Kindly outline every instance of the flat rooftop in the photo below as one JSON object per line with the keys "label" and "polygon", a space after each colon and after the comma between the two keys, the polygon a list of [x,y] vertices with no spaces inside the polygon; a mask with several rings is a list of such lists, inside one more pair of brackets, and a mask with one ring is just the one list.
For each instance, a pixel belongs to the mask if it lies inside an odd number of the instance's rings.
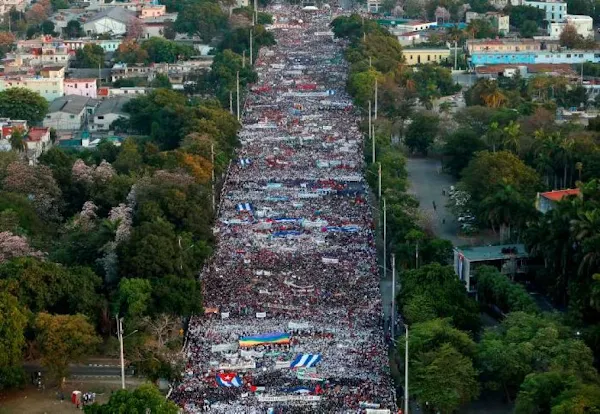
{"label": "flat rooftop", "polygon": [[469,262],[475,262],[497,260],[506,260],[512,258],[527,258],[528,254],[524,244],[508,244],[504,245],[471,247],[459,248],[454,248],[458,253],[463,255]]}

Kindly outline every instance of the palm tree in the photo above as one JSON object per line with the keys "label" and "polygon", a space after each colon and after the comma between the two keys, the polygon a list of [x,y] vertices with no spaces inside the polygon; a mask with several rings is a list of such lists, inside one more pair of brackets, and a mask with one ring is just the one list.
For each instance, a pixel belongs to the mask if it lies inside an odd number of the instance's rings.
{"label": "palm tree", "polygon": [[498,227],[500,232],[500,237],[502,241],[510,241],[512,238],[512,232],[513,226],[523,227],[530,215],[532,208],[529,202],[523,198],[523,196],[510,185],[503,185],[497,192],[483,199],[481,206],[485,217],[491,225],[493,231],[496,232],[496,227]]}
{"label": "palm tree", "polygon": [[510,121],[509,125],[503,128],[503,147],[511,151],[515,154],[519,154],[521,133],[520,128],[520,124],[513,121]]}
{"label": "palm tree", "polygon": [[577,162],[575,165],[575,169],[578,171],[579,181],[581,181],[582,177],[583,162]]}
{"label": "palm tree", "polygon": [[489,147],[491,147],[493,152],[496,152],[496,144],[498,143],[501,132],[498,122],[495,121],[491,123],[489,128],[485,136],[488,146]]}
{"label": "palm tree", "polygon": [[571,231],[576,241],[581,246],[583,256],[578,269],[579,276],[585,276],[593,274],[600,268],[600,210],[595,208],[587,210],[582,206],[577,213],[577,218],[571,221]]}
{"label": "palm tree", "polygon": [[11,146],[13,150],[20,153],[25,151],[26,147],[26,142],[24,132],[21,128],[14,128],[11,134],[9,141]]}
{"label": "palm tree", "polygon": [[499,88],[496,81],[487,80],[481,83],[480,97],[486,106],[492,108],[498,108],[502,106],[507,102],[507,98],[502,92]]}

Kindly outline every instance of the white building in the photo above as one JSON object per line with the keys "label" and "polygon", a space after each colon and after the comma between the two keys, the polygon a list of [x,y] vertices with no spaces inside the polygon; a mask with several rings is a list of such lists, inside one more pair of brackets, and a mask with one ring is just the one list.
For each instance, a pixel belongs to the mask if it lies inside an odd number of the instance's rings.
{"label": "white building", "polygon": [[4,15],[5,14],[9,12],[13,7],[18,11],[24,11],[27,6],[29,5],[30,1],[26,0],[0,0],[0,14]]}
{"label": "white building", "polygon": [[120,118],[129,118],[129,114],[123,111],[123,106],[133,97],[123,95],[105,99],[101,102],[95,111],[93,121],[90,129],[93,131],[109,131],[112,123]]}
{"label": "white building", "polygon": [[553,22],[548,25],[548,33],[551,39],[558,39],[562,33],[567,24],[572,25],[576,29],[578,34],[585,38],[594,37],[593,21],[592,17],[583,15],[567,15],[565,22]]}
{"label": "white building", "polygon": [[545,13],[545,20],[549,22],[563,22],[566,20],[567,12],[567,3],[562,1],[534,1],[524,0],[523,5],[537,8],[543,10]]}
{"label": "white building", "polygon": [[112,7],[96,14],[83,24],[83,28],[86,34],[102,34],[123,35],[127,32],[127,28],[131,21],[137,18],[134,13],[127,10],[121,7]]}
{"label": "white building", "polygon": [[381,7],[381,3],[383,3],[379,0],[367,0],[367,9],[369,12],[370,13],[379,13],[379,8]]}
{"label": "white building", "polygon": [[92,98],[97,98],[97,79],[93,78],[83,78],[79,79],[64,79],[64,91],[65,95],[75,95]]}
{"label": "white building", "polygon": [[31,127],[29,130],[25,139],[26,151],[27,158],[32,165],[37,163],[38,158],[42,155],[42,153],[52,147],[52,142],[50,136],[50,128],[46,127]]}
{"label": "white building", "polygon": [[91,116],[98,103],[95,99],[74,95],[67,95],[54,100],[51,104],[48,112],[43,122],[43,127],[53,128],[59,131],[76,131],[81,129]]}
{"label": "white building", "polygon": [[425,31],[431,28],[437,27],[437,22],[412,21],[409,21],[404,23],[398,24],[389,28],[390,32],[394,35],[397,36],[404,33],[413,32]]}
{"label": "white building", "polygon": [[46,78],[38,76],[15,76],[13,77],[8,77],[0,78],[0,91],[16,87],[19,87],[28,89],[39,94],[47,100],[52,101],[64,95],[64,80],[61,78]]}

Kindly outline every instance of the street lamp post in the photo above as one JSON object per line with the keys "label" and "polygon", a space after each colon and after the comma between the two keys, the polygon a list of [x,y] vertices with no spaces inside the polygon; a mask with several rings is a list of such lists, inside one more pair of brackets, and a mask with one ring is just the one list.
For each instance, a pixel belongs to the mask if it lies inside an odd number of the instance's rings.
{"label": "street lamp post", "polygon": [[409,332],[408,325],[405,324],[405,369],[404,404],[404,414],[409,414],[409,388],[408,379],[409,353],[408,348],[409,350]]}

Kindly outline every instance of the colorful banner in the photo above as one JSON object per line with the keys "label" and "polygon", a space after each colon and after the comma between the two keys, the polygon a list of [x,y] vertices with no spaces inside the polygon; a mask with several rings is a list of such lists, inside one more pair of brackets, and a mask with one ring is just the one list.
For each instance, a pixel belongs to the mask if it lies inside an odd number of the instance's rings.
{"label": "colorful banner", "polygon": [[260,345],[265,344],[290,344],[290,334],[284,333],[267,333],[265,334],[244,337],[240,337],[239,342],[240,347],[248,347]]}

